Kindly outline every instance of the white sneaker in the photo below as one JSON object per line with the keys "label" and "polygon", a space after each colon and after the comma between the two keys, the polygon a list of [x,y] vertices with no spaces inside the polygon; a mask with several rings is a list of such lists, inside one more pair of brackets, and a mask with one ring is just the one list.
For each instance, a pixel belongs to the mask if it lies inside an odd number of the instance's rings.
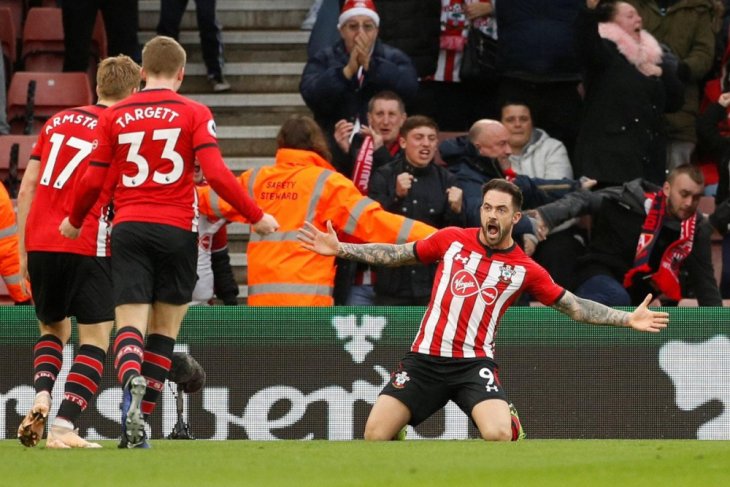
{"label": "white sneaker", "polygon": [[223,77],[219,78],[213,77],[209,77],[208,80],[214,93],[219,93],[228,91],[231,89],[231,85]]}

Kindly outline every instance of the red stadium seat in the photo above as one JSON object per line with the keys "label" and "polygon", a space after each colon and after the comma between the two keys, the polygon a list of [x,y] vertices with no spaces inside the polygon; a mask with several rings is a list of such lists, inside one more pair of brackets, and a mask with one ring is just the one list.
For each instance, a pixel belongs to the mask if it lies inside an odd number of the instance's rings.
{"label": "red stadium seat", "polygon": [[[8,83],[12,73],[17,53],[16,34],[11,11],[8,7],[0,6],[0,41],[2,54],[4,57],[5,76]],[[4,89],[8,87],[1,87]]]}
{"label": "red stadium seat", "polygon": [[[56,73],[16,72],[11,81],[7,99],[7,108],[8,122],[11,127],[11,133],[16,134],[27,132],[30,128],[30,133],[38,133],[44,122],[54,114],[63,109],[74,106],[87,105],[93,102],[91,87],[86,73]],[[28,104],[28,93],[31,80],[36,82],[34,98],[32,106]]]}
{"label": "red stadium seat", "polygon": [[61,8],[54,8],[35,7],[29,10],[23,29],[21,57],[21,61],[24,71],[30,71],[59,72],[63,70],[64,54],[64,37]]}
{"label": "red stadium seat", "polygon": [[23,17],[24,7],[24,0],[0,0],[0,7],[5,7],[9,8],[11,12],[11,16],[14,28],[16,39],[19,39],[22,34]]}
{"label": "red stadium seat", "polygon": [[37,139],[36,135],[5,135],[0,137],[0,181],[4,181],[8,174],[9,167],[11,156],[12,146],[18,144],[18,178],[22,178],[22,174],[26,167],[33,147]]}

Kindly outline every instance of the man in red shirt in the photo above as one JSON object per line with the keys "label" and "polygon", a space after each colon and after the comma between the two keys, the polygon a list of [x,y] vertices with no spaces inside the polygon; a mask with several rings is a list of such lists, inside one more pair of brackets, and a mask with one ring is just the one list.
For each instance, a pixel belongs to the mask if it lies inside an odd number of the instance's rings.
{"label": "man in red shirt", "polygon": [[499,380],[497,364],[494,360],[494,343],[501,317],[523,291],[577,321],[631,327],[639,331],[658,332],[667,326],[669,313],[649,311],[650,295],[631,313],[613,309],[589,300],[581,299],[554,283],[548,273],[525,254],[512,240],[512,227],[521,217],[522,196],[518,186],[501,179],[493,179],[484,185],[481,212],[481,228],[445,228],[422,240],[402,245],[340,243],[330,224],[325,234],[308,223],[301,229],[298,237],[304,247],[324,255],[331,255],[376,265],[400,265],[439,262],[430,302],[410,351],[379,396],[368,418],[364,435],[366,440],[391,440],[408,424],[416,426],[452,400],[471,418],[485,440],[516,440],[524,436],[519,420],[507,401],[506,393]]}
{"label": "man in red shirt", "polygon": [[44,427],[51,405],[51,393],[63,361],[63,348],[71,334],[70,316],[76,316],[78,324],[79,348],[66,382],[64,397],[46,443],[46,448],[96,448],[98,444],[87,442],[74,432],[76,421],[98,389],[114,318],[109,247],[109,220],[110,187],[108,183],[82,223],[82,238],[70,241],[59,234],[58,226],[68,212],[74,188],[88,167],[87,156],[92,152],[95,128],[105,108],[121,101],[140,87],[140,67],[126,55],[103,60],[97,71],[97,104],[64,110],[49,119],[44,126],[33,149],[18,195],[18,226],[22,275],[30,274],[41,335],[34,348],[34,385],[36,392],[34,404],[18,429],[18,439],[26,446],[35,446],[43,436]]}
{"label": "man in red shirt", "polygon": [[60,230],[65,236],[76,237],[81,222],[100,191],[109,168],[119,175],[114,190],[115,213],[112,240],[114,251],[112,259],[116,323],[114,350],[118,380],[124,389],[122,446],[147,447],[144,418],[152,413],[169,371],[174,345],[196,281],[198,208],[193,176],[196,157],[212,188],[249,220],[257,233],[265,235],[279,228],[276,219],[262,211],[238,183],[223,161],[216,139],[215,125],[209,108],[176,93],[184,77],[185,51],[173,38],[158,36],[149,41],[143,49],[141,74],[146,83],[145,89],[101,114],[97,131],[96,147],[90,158],[89,168],[75,194],[70,216],[62,224]]}

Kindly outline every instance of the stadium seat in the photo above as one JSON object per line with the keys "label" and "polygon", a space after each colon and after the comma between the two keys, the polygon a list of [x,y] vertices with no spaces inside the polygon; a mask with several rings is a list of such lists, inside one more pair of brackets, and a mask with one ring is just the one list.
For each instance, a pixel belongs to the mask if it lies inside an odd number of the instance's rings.
{"label": "stadium seat", "polygon": [[9,165],[11,157],[11,152],[13,145],[18,144],[18,178],[20,179],[27,165],[33,147],[38,137],[34,135],[5,135],[0,137],[0,181],[4,181],[8,175]]}
{"label": "stadium seat", "polygon": [[[56,73],[16,72],[11,81],[7,99],[7,114],[12,134],[37,133],[48,118],[60,110],[74,106],[87,105],[93,102],[92,92],[87,75],[81,72],[71,73]],[[29,104],[29,86],[31,81],[35,81],[35,90],[33,102]]]}
{"label": "stadium seat", "polygon": [[[23,31],[22,42],[21,62],[24,71],[59,72],[63,70],[64,60],[64,37],[62,15],[62,11],[58,8],[37,7],[29,10]],[[95,83],[96,69],[99,60],[107,56],[107,41],[105,29],[101,13],[98,13],[95,22],[90,50],[90,59],[88,73],[92,87]]]}
{"label": "stadium seat", "polygon": [[19,39],[22,34],[23,17],[24,7],[24,0],[0,0],[0,7],[6,7],[10,9],[16,39]]}
{"label": "stadium seat", "polygon": [[[0,7],[0,42],[4,59],[6,82],[10,82],[17,53],[17,46],[15,30],[10,9],[7,7]],[[5,89],[8,87],[2,87]]]}
{"label": "stadium seat", "polygon": [[64,56],[64,35],[62,22],[61,9],[55,8],[36,7],[29,10],[23,29],[21,56],[21,63],[24,71],[60,72],[63,68]]}

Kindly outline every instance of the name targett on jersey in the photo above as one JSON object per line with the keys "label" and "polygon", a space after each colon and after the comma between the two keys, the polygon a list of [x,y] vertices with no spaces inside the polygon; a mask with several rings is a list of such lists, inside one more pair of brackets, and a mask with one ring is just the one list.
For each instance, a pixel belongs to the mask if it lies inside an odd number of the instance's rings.
{"label": "name targett on jersey", "polygon": [[131,122],[148,119],[157,119],[164,120],[171,122],[179,117],[179,113],[171,109],[164,107],[146,107],[142,108],[137,108],[121,114],[114,122],[124,128]]}
{"label": "name targett on jersey", "polygon": [[46,124],[45,133],[47,134],[55,128],[63,124],[75,124],[83,126],[91,130],[95,129],[97,125],[97,118],[81,113],[66,113],[62,115],[55,116]]}

